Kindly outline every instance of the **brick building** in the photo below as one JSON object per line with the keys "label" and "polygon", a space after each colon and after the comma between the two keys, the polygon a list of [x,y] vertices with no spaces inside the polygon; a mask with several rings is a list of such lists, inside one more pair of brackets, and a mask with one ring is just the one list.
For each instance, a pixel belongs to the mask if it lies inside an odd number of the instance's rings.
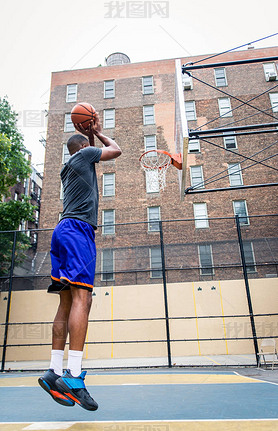
{"label": "brick building", "polygon": [[[99,209],[99,228],[97,232],[99,284],[124,284],[156,282],[161,276],[160,263],[159,231],[158,220],[170,221],[164,224],[164,235],[168,281],[206,279],[237,278],[241,272],[235,226],[234,215],[239,214],[245,241],[245,250],[249,265],[249,271],[254,277],[277,273],[275,243],[277,219],[271,217],[277,210],[276,187],[230,190],[216,193],[188,194],[180,203],[177,169],[170,167],[167,174],[167,186],[163,192],[151,187],[137,159],[147,149],[156,148],[171,151],[174,147],[175,111],[175,59],[136,63],[130,63],[128,57],[122,54],[108,56],[107,66],[86,69],[54,72],[52,76],[44,176],[44,186],[42,191],[40,228],[55,228],[62,210],[62,196],[60,171],[68,156],[66,142],[75,131],[69,116],[75,103],[85,101],[94,105],[100,115],[104,133],[117,141],[122,149],[122,156],[116,160],[99,163],[97,170],[100,196]],[[231,125],[245,125],[277,122],[278,100],[277,61],[264,59],[278,56],[278,48],[266,48],[232,52],[214,58],[214,63],[260,58],[260,62],[223,67],[205,68],[191,72],[194,78],[184,80],[185,109],[189,129],[209,129]],[[277,159],[272,157],[276,133],[220,137],[206,140],[192,139],[189,144],[187,179],[187,187],[197,185],[207,189],[256,184],[273,183],[277,181]],[[242,155],[261,160],[269,158],[265,163],[246,169],[253,161],[244,159]],[[181,58],[182,64],[199,62],[204,56]],[[261,246],[266,240],[270,250],[269,257]],[[268,260],[271,268],[260,266],[258,262]],[[216,217],[231,217],[226,220],[212,220]],[[251,102],[240,107],[242,100]],[[220,179],[211,183],[217,173]],[[143,225],[131,224],[136,222],[148,222]],[[129,270],[135,270],[132,278]],[[270,215],[262,218],[252,216]],[[209,64],[210,59],[200,64]],[[236,96],[237,100],[226,94]]]}

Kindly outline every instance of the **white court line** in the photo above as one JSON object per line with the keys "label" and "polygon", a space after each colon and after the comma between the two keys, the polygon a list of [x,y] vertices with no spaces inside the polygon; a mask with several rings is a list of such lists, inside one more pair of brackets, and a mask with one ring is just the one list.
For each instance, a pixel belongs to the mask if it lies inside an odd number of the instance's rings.
{"label": "white court line", "polygon": [[259,381],[258,380],[263,383],[268,383],[273,385],[277,385],[278,387],[278,383],[273,382],[264,380],[262,380],[259,378],[251,377],[242,375],[234,371],[235,374],[241,377],[247,377],[249,379],[255,380]]}

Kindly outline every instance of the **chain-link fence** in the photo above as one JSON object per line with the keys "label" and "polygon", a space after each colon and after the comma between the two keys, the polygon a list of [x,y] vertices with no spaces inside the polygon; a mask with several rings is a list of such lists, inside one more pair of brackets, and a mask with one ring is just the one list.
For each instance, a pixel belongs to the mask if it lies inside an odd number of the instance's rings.
{"label": "chain-link fence", "polygon": [[[93,305],[87,339],[85,357],[94,364],[146,365],[203,365],[205,356],[211,358],[211,363],[220,364],[225,355],[225,364],[243,363],[256,363],[261,338],[278,338],[277,302],[278,294],[277,274],[278,256],[277,228],[278,224],[278,215],[250,217],[169,220],[99,226],[96,234],[97,256]],[[0,232],[1,342],[3,371],[7,361],[43,360],[48,357],[51,346],[51,328],[56,306],[45,292],[51,281],[50,277],[51,269],[50,248],[52,229],[28,231]]]}

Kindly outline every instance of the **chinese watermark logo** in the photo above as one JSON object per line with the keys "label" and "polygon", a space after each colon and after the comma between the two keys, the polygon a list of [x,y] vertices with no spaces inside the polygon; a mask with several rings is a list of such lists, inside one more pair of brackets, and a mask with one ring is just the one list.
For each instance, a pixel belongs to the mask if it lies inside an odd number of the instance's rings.
{"label": "chinese watermark logo", "polygon": [[120,1],[111,1],[104,4],[106,11],[104,18],[151,18],[155,17],[162,18],[169,18],[169,1],[155,1],[157,0],[149,1],[131,1],[133,0],[124,2]]}

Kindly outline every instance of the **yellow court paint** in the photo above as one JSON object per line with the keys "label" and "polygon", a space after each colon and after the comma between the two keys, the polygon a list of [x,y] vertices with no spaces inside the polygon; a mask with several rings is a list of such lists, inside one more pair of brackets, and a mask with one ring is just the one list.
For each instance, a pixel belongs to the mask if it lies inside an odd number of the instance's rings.
{"label": "yellow court paint", "polygon": [[114,357],[113,352],[113,285],[111,288],[111,358],[113,358]]}
{"label": "yellow court paint", "polygon": [[[123,385],[154,385],[158,384],[162,385],[181,384],[205,384],[254,383],[265,383],[259,380],[235,374],[205,374],[133,374],[107,375],[109,374],[101,375],[102,374],[94,375],[87,374],[86,379],[86,386],[116,385],[114,386]],[[0,379],[0,387],[27,387],[38,386],[38,376],[28,376],[24,377],[18,377],[4,378]]]}
{"label": "yellow court paint", "polygon": [[131,421],[125,422],[121,421],[89,422],[82,421],[76,422],[46,422],[0,423],[0,431],[19,431],[52,430],[63,431],[61,430],[74,431],[130,431],[134,430],[143,431],[147,430],[154,431],[224,431],[278,431],[278,420],[274,419],[260,419],[240,420],[192,420],[186,421],[182,420],[166,421]]}

